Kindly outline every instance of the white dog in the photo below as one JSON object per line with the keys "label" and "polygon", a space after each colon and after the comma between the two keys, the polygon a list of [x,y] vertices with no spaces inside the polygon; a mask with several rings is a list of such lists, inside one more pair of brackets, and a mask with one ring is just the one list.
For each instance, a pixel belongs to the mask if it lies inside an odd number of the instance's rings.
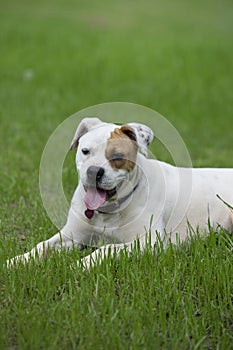
{"label": "white dog", "polygon": [[135,240],[139,239],[141,248],[146,243],[148,230],[151,236],[150,240],[153,245],[159,236],[163,240],[168,233],[174,243],[178,232],[181,241],[186,238],[190,227],[203,231],[208,229],[208,225],[215,227],[220,225],[229,230],[233,231],[233,212],[225,203],[233,204],[233,169],[202,169],[180,168],[152,159],[147,159],[147,148],[153,138],[153,132],[145,125],[134,123],[126,124],[120,127],[114,124],[105,123],[96,118],[85,118],[78,127],[71,145],[71,151],[77,148],[76,163],[79,174],[79,184],[73,196],[67,222],[61,231],[46,241],[40,243],[28,253],[16,257],[8,261],[8,265],[20,260],[26,261],[37,254],[41,258],[49,249],[72,248],[75,244],[100,247],[90,255],[84,258],[85,267],[89,268],[91,260],[95,261],[98,257],[103,258],[106,247],[112,253],[124,248],[131,249]]}

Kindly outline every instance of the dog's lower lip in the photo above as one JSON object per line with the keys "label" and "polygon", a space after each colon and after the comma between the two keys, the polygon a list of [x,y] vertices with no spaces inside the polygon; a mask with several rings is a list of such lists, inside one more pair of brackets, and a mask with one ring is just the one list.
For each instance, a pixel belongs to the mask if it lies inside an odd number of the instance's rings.
{"label": "dog's lower lip", "polygon": [[116,192],[116,187],[110,190],[108,190],[106,191],[107,197],[107,199],[109,199],[115,195],[117,191]]}

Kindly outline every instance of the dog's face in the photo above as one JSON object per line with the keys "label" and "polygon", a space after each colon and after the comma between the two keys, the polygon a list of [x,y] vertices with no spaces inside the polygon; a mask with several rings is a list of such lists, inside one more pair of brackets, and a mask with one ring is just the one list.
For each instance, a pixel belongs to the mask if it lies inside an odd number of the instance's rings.
{"label": "dog's face", "polygon": [[77,130],[71,145],[71,149],[78,148],[76,156],[76,163],[81,182],[86,192],[84,200],[88,210],[96,210],[108,200],[113,199],[118,190],[124,181],[130,179],[136,168],[137,156],[139,148],[144,148],[144,152],[147,147],[153,138],[153,133],[148,127],[138,124],[131,124],[120,126],[113,124],[104,123],[96,118],[85,118],[80,124]]}

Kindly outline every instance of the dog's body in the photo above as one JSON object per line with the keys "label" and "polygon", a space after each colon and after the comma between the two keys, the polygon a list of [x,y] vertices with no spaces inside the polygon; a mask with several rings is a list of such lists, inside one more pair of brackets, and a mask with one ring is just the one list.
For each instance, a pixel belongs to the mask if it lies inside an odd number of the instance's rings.
{"label": "dog's body", "polygon": [[119,127],[114,124],[103,123],[98,118],[85,118],[79,126],[71,145],[71,149],[78,148],[76,159],[77,167],[80,177],[79,184],[73,197],[66,225],[60,232],[48,240],[40,243],[30,252],[14,258],[9,261],[10,263],[20,260],[26,261],[37,252],[40,257],[47,252],[48,247],[58,249],[62,246],[71,247],[77,244],[98,247],[102,241],[102,247],[83,259],[88,268],[92,257],[94,261],[98,256],[103,256],[104,249],[108,247],[112,252],[126,247],[130,248],[135,239],[139,239],[142,247],[147,239],[147,232],[150,231],[151,244],[154,244],[158,236],[163,240],[167,233],[175,243],[177,232],[181,240],[185,239],[189,233],[188,226],[194,229],[199,228],[200,232],[208,229],[209,224],[216,228],[219,224],[233,232],[233,215],[231,210],[225,203],[233,204],[233,169],[202,169],[180,168],[155,160],[145,158],[147,147],[153,138],[153,133],[149,128],[143,125],[134,123]]}

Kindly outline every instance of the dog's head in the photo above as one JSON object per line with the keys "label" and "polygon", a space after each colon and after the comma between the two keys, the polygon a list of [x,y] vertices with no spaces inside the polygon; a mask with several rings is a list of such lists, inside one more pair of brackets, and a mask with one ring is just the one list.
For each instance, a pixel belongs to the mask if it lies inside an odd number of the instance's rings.
{"label": "dog's head", "polygon": [[76,163],[80,178],[86,193],[84,200],[87,208],[92,211],[97,209],[110,199],[114,200],[114,197],[124,181],[129,179],[136,170],[137,155],[139,149],[147,157],[147,148],[153,139],[153,133],[150,128],[144,125],[135,123],[131,123],[120,126],[113,124],[105,123],[96,118],[85,118],[79,125],[72,141],[70,149],[73,150],[77,148]]}

